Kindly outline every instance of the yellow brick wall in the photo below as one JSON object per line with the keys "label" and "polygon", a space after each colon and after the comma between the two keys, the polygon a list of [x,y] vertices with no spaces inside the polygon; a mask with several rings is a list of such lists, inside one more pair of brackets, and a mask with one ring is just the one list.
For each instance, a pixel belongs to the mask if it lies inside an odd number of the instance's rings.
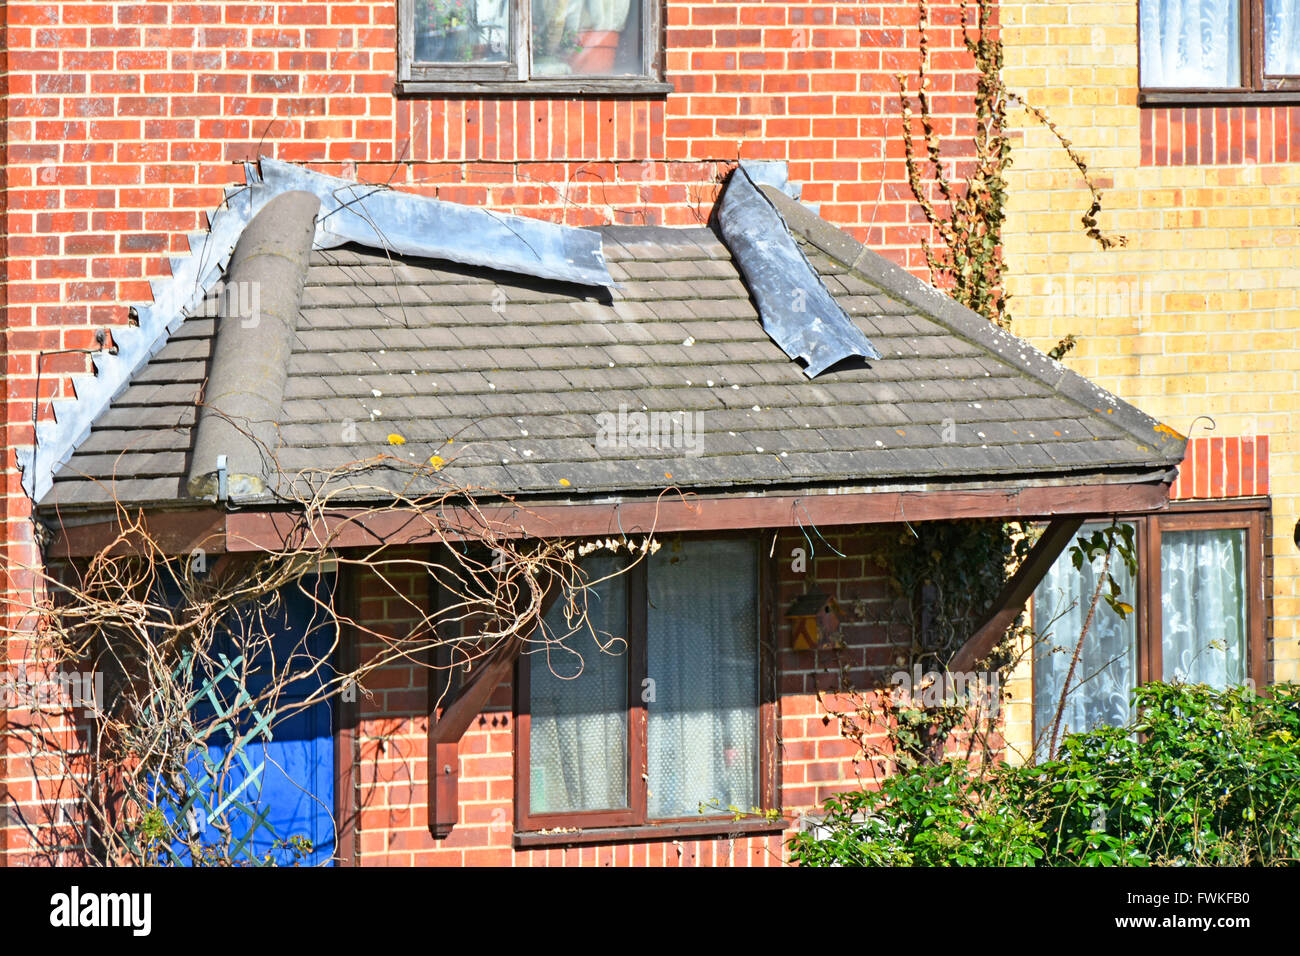
{"label": "yellow brick wall", "polygon": [[[1081,179],[1050,134],[1021,111],[1012,116],[1017,141],[1009,184],[1011,200],[1005,236],[1014,331],[1045,349],[1072,333],[1080,342],[1066,364],[1185,434],[1207,435],[1203,414],[1215,420],[1215,435],[1270,435],[1273,509],[1272,654],[1274,680],[1300,680],[1300,557],[1291,538],[1300,508],[1300,443],[1296,438],[1300,380],[1300,166],[1298,162],[1142,167],[1138,95],[1137,0],[1035,0],[1002,3],[1007,82],[1012,91],[1045,108],[1086,159],[1104,192],[1103,230],[1127,236],[1127,248],[1104,251],[1083,233],[1078,220],[1089,204]],[[1027,674],[1011,684],[1014,736],[1027,740]]]}

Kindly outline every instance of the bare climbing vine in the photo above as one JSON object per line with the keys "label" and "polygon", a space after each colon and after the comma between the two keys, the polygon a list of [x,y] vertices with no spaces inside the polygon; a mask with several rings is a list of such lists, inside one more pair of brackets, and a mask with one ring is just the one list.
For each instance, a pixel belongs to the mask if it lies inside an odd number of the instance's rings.
{"label": "bare climbing vine", "polygon": [[[624,554],[628,568],[658,548],[652,534],[582,543],[524,536],[525,506],[487,490],[459,486],[447,478],[441,461],[420,467],[384,454],[339,468],[296,476],[277,543],[237,554],[218,549],[181,554],[145,516],[117,503],[108,539],[87,558],[45,562],[0,636],[28,642],[27,659],[47,673],[83,672],[103,677],[99,692],[77,701],[51,698],[14,711],[7,729],[11,760],[29,762],[37,792],[5,809],[27,831],[30,858],[50,863],[115,866],[183,863],[226,866],[298,861],[313,850],[302,834],[278,834],[273,852],[251,858],[245,843],[248,819],[234,812],[249,800],[239,754],[269,738],[283,722],[317,703],[370,697],[377,673],[396,663],[469,675],[513,641],[523,650],[579,658],[606,649],[577,639],[587,633],[586,601],[594,582],[579,564],[584,554],[602,549]],[[286,600],[309,607],[307,630],[288,646],[272,642],[284,626]],[[364,612],[347,590],[362,580],[386,610]],[[354,529],[377,529],[368,547],[343,547],[342,536]],[[337,585],[322,589],[317,582],[327,568]],[[366,649],[354,659],[335,653],[344,647]],[[394,476],[405,470],[405,488],[394,492]],[[536,626],[557,605],[546,628]]]}
{"label": "bare climbing vine", "polygon": [[859,777],[876,781],[891,773],[940,762],[955,751],[980,764],[993,760],[1002,749],[999,733],[1006,678],[1020,658],[1020,629],[1013,630],[974,674],[955,680],[948,662],[981,623],[981,617],[1003,588],[1006,567],[1013,567],[1027,555],[1033,539],[1004,522],[987,520],[906,524],[874,539],[868,560],[886,573],[889,599],[878,613],[867,612],[860,620],[888,639],[894,654],[888,665],[874,670],[860,687],[844,646],[838,643],[829,649],[829,689],[818,694],[822,708],[859,751],[855,759]]}
{"label": "bare climbing vine", "polygon": [[[854,742],[876,775],[942,761],[954,748],[985,763],[1005,749],[999,733],[999,703],[1011,671],[1036,640],[1024,623],[1009,629],[1006,639],[980,666],[985,688],[997,687],[996,696],[960,697],[947,692],[954,683],[947,666],[1037,538],[1037,529],[1019,522],[963,521],[909,526],[880,546],[876,562],[888,571],[892,600],[887,620],[874,623],[900,635],[900,653],[896,663],[865,690],[856,686],[850,665],[833,653],[831,691],[819,695],[828,719],[838,719],[842,734]],[[1011,327],[1003,243],[1008,197],[1007,172],[1012,163],[1012,143],[1008,131],[1008,111],[1020,107],[1050,132],[1083,179],[1092,200],[1080,219],[1086,234],[1104,250],[1125,245],[1126,238],[1103,233],[1099,221],[1103,198],[1084,158],[1046,112],[1009,90],[1003,77],[1004,53],[993,0],[960,0],[960,39],[974,66],[973,127],[968,158],[954,164],[944,156],[944,134],[931,87],[931,0],[918,0],[919,63],[915,77],[897,73],[908,187],[937,241],[922,241],[932,282],[1000,328]],[[922,676],[902,691],[888,681],[890,671]],[[1048,354],[1059,360],[1076,344],[1074,335],[1066,335]],[[1105,581],[1113,582],[1104,571],[1093,606]]]}
{"label": "bare climbing vine", "polygon": [[[960,0],[960,32],[964,48],[973,60],[977,84],[973,96],[974,127],[970,160],[959,165],[969,169],[962,182],[946,167],[941,135],[930,88],[931,0],[918,0],[920,54],[913,98],[907,73],[896,73],[903,124],[903,143],[909,189],[940,244],[922,242],[932,282],[1001,328],[1010,328],[1003,241],[1007,199],[1007,171],[1012,163],[1012,144],[1008,133],[1007,110],[1018,106],[1050,131],[1081,176],[1091,196],[1090,206],[1080,219],[1085,231],[1103,250],[1125,245],[1126,237],[1104,234],[1098,222],[1103,197],[1083,157],[1045,112],[1009,90],[1003,76],[1004,50],[996,18],[996,0]],[[1062,340],[1053,351],[1053,357],[1062,357],[1075,343],[1072,336]],[[924,155],[918,154],[914,131],[919,124]]]}

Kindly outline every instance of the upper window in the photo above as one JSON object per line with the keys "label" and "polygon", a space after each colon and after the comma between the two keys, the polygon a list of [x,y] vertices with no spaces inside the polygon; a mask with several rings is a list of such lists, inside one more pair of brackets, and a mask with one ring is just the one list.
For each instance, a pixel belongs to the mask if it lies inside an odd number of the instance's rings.
{"label": "upper window", "polygon": [[743,540],[675,541],[622,574],[614,556],[592,557],[583,567],[589,579],[584,620],[565,620],[563,599],[555,602],[541,625],[547,642],[537,642],[520,663],[517,734],[517,804],[520,830],[605,828],[662,824],[709,824],[709,818],[725,817],[724,829],[733,826],[731,806],[746,812],[770,805],[774,792],[762,772],[775,741],[761,688],[759,555],[755,543]]}
{"label": "upper window", "polygon": [[657,0],[402,0],[399,7],[402,36],[399,69],[402,88],[411,90],[534,91],[625,91],[659,86],[659,29]]}
{"label": "upper window", "polygon": [[[1070,682],[1061,719],[1062,733],[1125,724],[1130,719],[1132,690],[1140,683],[1155,680],[1203,683],[1219,689],[1249,681],[1264,684],[1263,525],[1266,512],[1260,510],[1216,511],[1173,509],[1167,513],[1134,520],[1139,571],[1134,581],[1117,555],[1112,555],[1109,572],[1121,587],[1121,600],[1136,609],[1122,619],[1105,601],[1099,601],[1085,641],[1078,643],[1104,559],[1100,556],[1076,570],[1068,552],[1063,553],[1034,592],[1032,624],[1041,641],[1034,649],[1034,730],[1037,747],[1045,747],[1068,678]],[[1081,533],[1088,534],[1105,525],[1086,525]]]}
{"label": "upper window", "polygon": [[1141,87],[1147,92],[1212,93],[1262,93],[1300,90],[1300,0],[1140,0],[1140,61]]}

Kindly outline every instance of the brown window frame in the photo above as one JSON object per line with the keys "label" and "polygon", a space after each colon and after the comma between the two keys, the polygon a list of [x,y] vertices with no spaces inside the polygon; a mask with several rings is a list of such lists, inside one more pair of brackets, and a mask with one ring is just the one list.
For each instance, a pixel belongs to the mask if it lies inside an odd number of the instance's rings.
{"label": "brown window frame", "polygon": [[559,95],[665,96],[675,88],[663,79],[664,20],[661,0],[642,0],[642,59],[646,72],[635,76],[530,76],[531,8],[530,0],[511,0],[513,42],[508,62],[503,63],[456,65],[422,63],[415,59],[415,9],[417,0],[398,0],[398,71],[396,89],[397,94],[437,94],[470,95],[477,97]]}
{"label": "brown window frame", "polygon": [[1202,106],[1223,105],[1265,105],[1287,103],[1300,103],[1300,76],[1264,74],[1264,0],[1236,0],[1241,6],[1241,46],[1242,82],[1238,87],[1203,88],[1141,87],[1142,70],[1141,57],[1141,0],[1138,0],[1138,32],[1139,104],[1152,106],[1175,105]]}
{"label": "brown window frame", "polygon": [[[522,653],[515,670],[514,741],[515,846],[520,847],[750,833],[777,833],[787,828],[790,822],[781,818],[734,819],[730,813],[661,819],[647,816],[647,708],[640,695],[647,669],[648,563],[642,560],[627,570],[628,632],[628,809],[532,815],[529,808],[531,776],[530,731],[530,654]],[[757,771],[760,808],[767,811],[779,808],[775,678],[775,565],[754,536],[746,534],[715,534],[688,538],[693,542],[742,539],[753,541],[758,559],[757,589],[759,600],[757,645],[759,682]]]}
{"label": "brown window frame", "polygon": [[1147,647],[1138,649],[1138,679],[1143,682],[1163,680],[1162,623],[1163,568],[1161,562],[1161,538],[1168,531],[1245,529],[1246,533],[1247,675],[1258,689],[1267,685],[1269,676],[1267,655],[1269,624],[1268,604],[1266,596],[1269,577],[1267,535],[1270,514],[1268,500],[1244,500],[1239,507],[1225,508],[1223,501],[1207,506],[1199,502],[1172,506],[1167,512],[1145,517],[1139,533],[1145,539],[1139,559],[1139,589],[1146,603]]}
{"label": "brown window frame", "polygon": [[[1259,691],[1269,683],[1268,647],[1271,618],[1268,597],[1268,585],[1271,579],[1271,559],[1268,545],[1271,517],[1271,498],[1250,498],[1172,503],[1167,511],[1146,515],[1120,516],[1119,522],[1134,525],[1138,568],[1135,599],[1136,633],[1135,681],[1138,686],[1163,679],[1162,636],[1162,614],[1163,570],[1161,560],[1161,539],[1163,533],[1171,531],[1246,529],[1247,648],[1247,675]],[[1040,731],[1036,712],[1032,722],[1035,741]]]}

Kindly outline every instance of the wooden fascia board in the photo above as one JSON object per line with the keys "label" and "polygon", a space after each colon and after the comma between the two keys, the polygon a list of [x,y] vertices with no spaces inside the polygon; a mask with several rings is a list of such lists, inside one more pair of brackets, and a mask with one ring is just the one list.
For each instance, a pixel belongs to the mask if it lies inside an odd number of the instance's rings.
{"label": "wooden fascia board", "polygon": [[[1047,519],[1070,514],[1089,516],[1150,513],[1168,507],[1168,483],[1036,487],[1010,490],[856,493],[737,497],[694,497],[602,503],[484,506],[472,525],[506,537],[573,538],[815,526],[844,526],[974,518]],[[357,510],[341,510],[323,517],[309,532],[314,540],[328,540],[333,548],[457,540],[459,536],[437,530],[428,522],[408,513],[383,512],[367,515]],[[287,513],[243,512],[228,516],[226,545],[229,550],[276,549],[304,534],[298,517]]]}
{"label": "wooden fascia board", "polygon": [[[521,503],[483,504],[478,510],[446,508],[447,521],[439,528],[416,510],[335,509],[306,527],[298,514],[271,510],[166,512],[148,516],[148,527],[171,552],[179,554],[202,548],[208,553],[280,550],[290,546],[369,547],[377,545],[481,540],[484,528],[505,537],[570,538],[796,527],[823,527],[975,518],[1048,519],[1067,514],[1094,515],[1142,514],[1167,509],[1169,484],[1157,482],[1039,486],[1014,489],[903,491],[716,496],[689,495],[592,503],[579,501],[528,505]],[[51,557],[90,555],[111,544],[121,532],[117,518],[60,526],[48,552]],[[445,530],[463,522],[464,533]]]}

